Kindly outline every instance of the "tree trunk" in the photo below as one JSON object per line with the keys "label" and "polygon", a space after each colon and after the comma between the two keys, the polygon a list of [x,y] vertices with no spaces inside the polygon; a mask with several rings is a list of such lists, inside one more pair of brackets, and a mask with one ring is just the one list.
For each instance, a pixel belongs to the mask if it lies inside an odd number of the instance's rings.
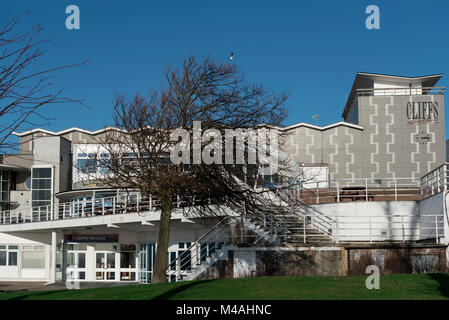
{"label": "tree trunk", "polygon": [[155,263],[153,271],[152,283],[165,283],[166,281],[167,258],[168,252],[168,247],[170,231],[170,222],[172,206],[172,201],[170,196],[168,199],[161,200],[161,213],[160,224],[158,232],[158,236],[156,252]]}

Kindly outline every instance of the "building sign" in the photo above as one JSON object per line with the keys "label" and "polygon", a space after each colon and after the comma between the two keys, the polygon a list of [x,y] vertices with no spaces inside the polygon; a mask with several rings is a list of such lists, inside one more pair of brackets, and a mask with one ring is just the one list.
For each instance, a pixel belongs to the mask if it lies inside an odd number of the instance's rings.
{"label": "building sign", "polygon": [[420,131],[419,133],[415,135],[415,142],[419,143],[420,144],[426,144],[430,142],[431,142],[431,135],[428,133],[424,131]]}
{"label": "building sign", "polygon": [[435,102],[407,102],[406,113],[407,117],[409,121],[408,124],[426,123],[431,122],[437,122],[439,114],[437,108],[439,103]]}
{"label": "building sign", "polygon": [[104,235],[96,234],[77,234],[73,235],[64,235],[64,242],[73,242],[77,243],[86,242],[93,242],[91,243],[100,242],[110,242],[117,243],[119,238],[117,234],[106,234],[108,235],[102,234]]}

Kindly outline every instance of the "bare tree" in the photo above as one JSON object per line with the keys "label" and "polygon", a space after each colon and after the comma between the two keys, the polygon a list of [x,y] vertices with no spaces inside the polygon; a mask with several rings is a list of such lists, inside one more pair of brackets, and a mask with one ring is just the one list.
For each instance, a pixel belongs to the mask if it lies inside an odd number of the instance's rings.
{"label": "bare tree", "polygon": [[50,68],[42,68],[36,65],[45,53],[40,47],[52,40],[38,40],[38,36],[43,30],[41,26],[37,25],[26,31],[22,32],[18,31],[20,19],[26,12],[7,22],[0,30],[0,148],[11,147],[11,144],[6,142],[12,132],[21,128],[25,125],[32,125],[31,119],[50,120],[38,111],[44,106],[50,104],[69,102],[81,103],[80,101],[61,96],[64,89],[52,90],[51,76],[54,72],[65,68],[69,68],[84,64],[87,60],[80,64],[66,65]]}
{"label": "bare tree", "polygon": [[[255,163],[246,161],[251,151],[248,136],[242,145],[246,163],[240,164],[230,163],[225,154],[213,147],[225,143],[226,132],[238,129],[276,131],[286,115],[285,103],[287,99],[287,94],[275,94],[259,85],[247,84],[235,65],[214,62],[210,57],[198,62],[194,57],[185,59],[180,71],[169,67],[165,74],[166,86],[158,90],[154,90],[146,97],[137,95],[131,100],[122,95],[115,96],[114,111],[114,129],[110,130],[98,140],[107,157],[99,160],[102,166],[107,168],[108,173],[101,176],[99,183],[113,187],[139,190],[142,195],[156,196],[161,206],[161,213],[153,278],[154,283],[166,281],[167,258],[171,216],[175,203],[181,203],[182,207],[188,209],[188,214],[196,214],[200,216],[209,216],[226,214],[226,210],[244,210],[246,214],[257,214],[261,203],[267,199],[263,194],[268,188],[254,188],[262,183],[259,173],[261,166],[269,167],[271,163],[262,163],[259,158]],[[214,135],[202,138],[200,151],[203,157],[210,157],[214,159],[213,163],[195,162],[195,121],[200,121],[202,131],[205,136],[209,129]],[[184,145],[184,150],[175,152],[175,156],[186,157],[179,163],[175,163],[172,156],[176,145]],[[174,141],[172,133],[182,128],[191,139],[178,135]],[[236,156],[239,145],[233,140],[232,160],[236,160]],[[280,141],[283,134],[277,132]]]}

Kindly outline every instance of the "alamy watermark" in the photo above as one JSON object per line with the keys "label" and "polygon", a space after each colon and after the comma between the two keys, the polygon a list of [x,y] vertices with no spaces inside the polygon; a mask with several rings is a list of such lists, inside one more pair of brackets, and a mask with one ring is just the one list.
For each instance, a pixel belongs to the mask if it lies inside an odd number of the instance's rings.
{"label": "alamy watermark", "polygon": [[65,24],[67,29],[70,30],[74,30],[72,29],[79,30],[80,28],[80,10],[78,6],[74,5],[70,5],[66,7],[66,14],[70,14],[66,19]]}
{"label": "alamy watermark", "polygon": [[370,290],[373,289],[380,289],[380,270],[378,266],[374,265],[368,265],[365,272],[366,274],[370,274],[372,275],[368,276],[365,282],[366,288]]}
{"label": "alamy watermark", "polygon": [[[220,164],[253,165],[259,165],[259,174],[264,175],[275,174],[278,170],[278,162],[279,158],[278,145],[278,133],[276,129],[258,128],[260,129],[224,129],[224,139],[220,130],[216,129],[208,129],[202,132],[200,121],[193,121],[193,128],[190,132],[185,129],[176,129],[170,135],[170,141],[176,143],[170,152],[170,159],[172,163],[176,165],[183,164]],[[224,148],[224,160],[223,157],[223,146]]]}
{"label": "alamy watermark", "polygon": [[376,29],[380,29],[380,10],[378,6],[374,5],[369,5],[368,7],[367,5],[365,12],[367,14],[371,14],[366,18],[365,22],[365,25],[368,30]]}

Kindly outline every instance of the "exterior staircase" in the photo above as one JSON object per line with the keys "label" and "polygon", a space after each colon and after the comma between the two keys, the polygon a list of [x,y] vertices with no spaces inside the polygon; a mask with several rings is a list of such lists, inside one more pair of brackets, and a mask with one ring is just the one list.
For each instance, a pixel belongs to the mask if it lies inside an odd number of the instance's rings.
{"label": "exterior staircase", "polygon": [[[262,246],[302,246],[306,245],[315,246],[330,244],[333,240],[332,234],[333,220],[305,203],[297,203],[293,205],[280,201],[280,205],[261,208],[261,212],[253,215],[244,215],[244,210],[233,208],[239,214],[235,216],[224,217],[220,222],[194,243],[170,265],[167,275],[169,281],[183,281],[196,279],[216,263],[221,260],[227,260],[229,250],[237,250],[239,245]],[[214,250],[210,251],[200,249],[212,241]]]}

